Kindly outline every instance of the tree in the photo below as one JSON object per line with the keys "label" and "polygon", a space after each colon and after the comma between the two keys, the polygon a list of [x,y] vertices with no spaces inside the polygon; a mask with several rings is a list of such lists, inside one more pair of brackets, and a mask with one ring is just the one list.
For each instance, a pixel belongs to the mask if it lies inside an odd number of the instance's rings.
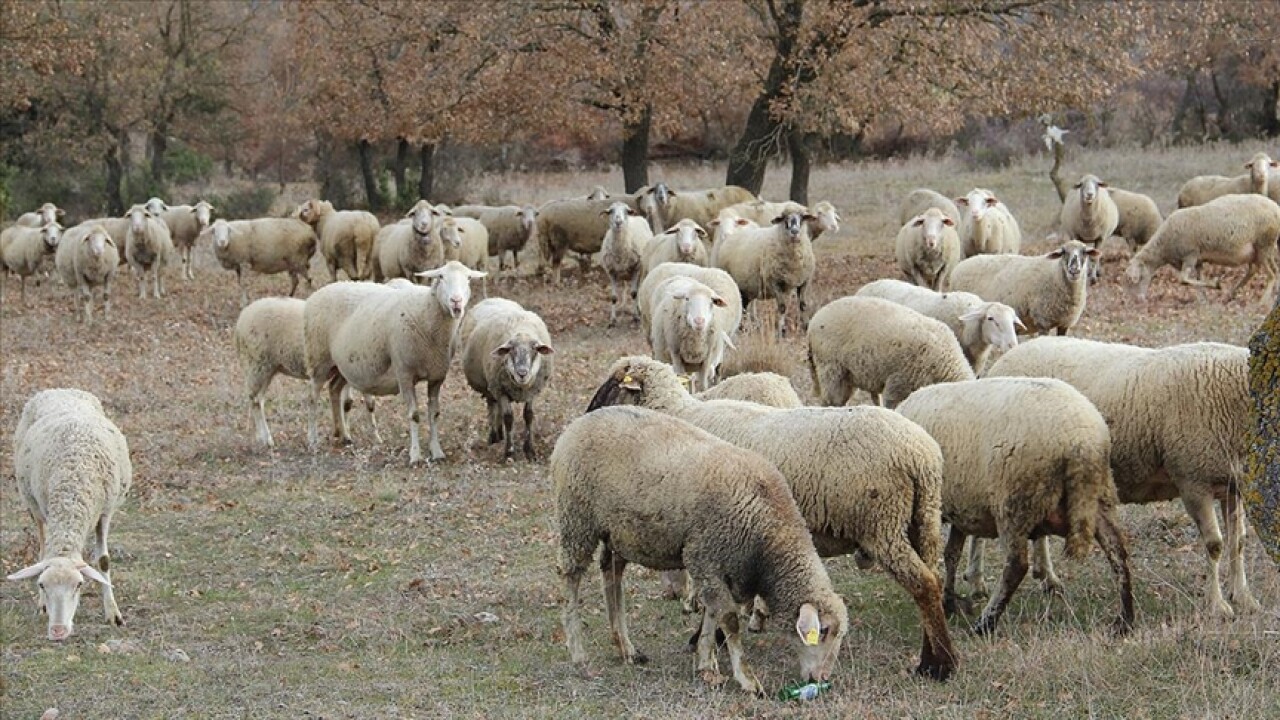
{"label": "tree", "polygon": [[1274,562],[1280,563],[1280,301],[1255,332],[1250,341],[1249,377],[1250,393],[1254,406],[1254,423],[1242,492],[1252,524]]}

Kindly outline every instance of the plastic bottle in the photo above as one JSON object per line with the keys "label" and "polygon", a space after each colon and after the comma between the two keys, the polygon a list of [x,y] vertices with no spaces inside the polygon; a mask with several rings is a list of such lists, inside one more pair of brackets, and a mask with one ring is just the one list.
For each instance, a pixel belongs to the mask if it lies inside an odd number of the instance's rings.
{"label": "plastic bottle", "polygon": [[778,697],[783,700],[812,700],[830,689],[831,685],[830,681],[824,681],[820,682],[812,682],[805,684],[796,684],[785,686]]}

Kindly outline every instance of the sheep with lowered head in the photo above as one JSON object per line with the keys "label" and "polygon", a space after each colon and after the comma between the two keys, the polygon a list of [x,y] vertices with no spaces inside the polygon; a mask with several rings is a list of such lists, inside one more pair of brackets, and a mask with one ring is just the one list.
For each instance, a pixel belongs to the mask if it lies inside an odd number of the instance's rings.
{"label": "sheep with lowered head", "polygon": [[380,225],[376,217],[367,211],[337,211],[330,201],[311,199],[301,205],[297,212],[297,218],[311,226],[317,235],[320,251],[326,262],[332,280],[336,282],[338,269],[342,269],[351,280],[366,279],[370,276],[370,257]]}
{"label": "sheep with lowered head", "polygon": [[616,323],[618,307],[624,295],[619,292],[619,281],[630,285],[630,297],[634,306],[642,273],[641,254],[654,237],[643,215],[622,202],[615,202],[602,213],[608,220],[608,228],[602,241],[600,262],[609,278],[611,300],[609,326],[613,327]]}
{"label": "sheep with lowered head", "polygon": [[706,248],[707,232],[692,220],[683,219],[662,233],[653,236],[642,251],[642,275],[646,275],[655,267],[665,262],[684,263],[701,266],[708,265],[708,253]]}
{"label": "sheep with lowered head", "polygon": [[715,651],[715,628],[723,630],[735,680],[743,690],[762,696],[764,688],[745,663],[736,607],[758,595],[764,597],[774,612],[792,622],[798,637],[801,676],[810,681],[829,679],[848,626],[847,608],[833,587],[784,479],[764,458],[723,441],[687,423],[644,408],[600,408],[573,421],[560,435],[550,460],[560,540],[558,570],[566,588],[563,621],[566,642],[573,662],[588,676],[592,675],[584,647],[579,587],[601,543],[604,547],[599,565],[605,589],[606,618],[624,663],[643,663],[648,660],[630,641],[621,582],[626,565],[633,562],[657,570],[687,569],[698,588],[704,610],[697,650],[697,670],[705,683],[721,684]]}
{"label": "sheep with lowered head", "polygon": [[1018,254],[1021,244],[1021,233],[1018,223],[1006,206],[990,190],[975,188],[966,195],[955,200],[962,214],[960,220],[960,234],[962,254],[965,258],[980,254]]}
{"label": "sheep with lowered head", "polygon": [[118,248],[108,233],[101,225],[96,224],[88,227],[78,226],[67,231],[60,240],[55,256],[55,265],[64,283],[75,295],[78,314],[86,325],[92,325],[93,289],[101,286],[105,318],[110,319],[110,289],[119,264]]}
{"label": "sheep with lowered head", "polygon": [[935,208],[954,221],[959,222],[962,216],[955,203],[949,198],[933,190],[926,188],[918,188],[911,191],[903,200],[899,207],[899,225],[905,225],[915,217],[923,213],[931,208]]}
{"label": "sheep with lowered head", "polygon": [[312,286],[309,270],[310,260],[315,251],[317,242],[315,234],[310,226],[294,218],[262,218],[251,220],[228,221],[223,219],[214,220],[209,230],[216,258],[225,269],[235,271],[241,295],[241,308],[249,303],[243,275],[246,269],[262,274],[289,273],[291,281],[289,296],[293,296],[301,279],[306,279],[308,287]]}
{"label": "sheep with lowered head", "polygon": [[[61,642],[72,635],[82,587],[87,579],[101,584],[103,614],[108,623],[124,625],[111,582],[107,539],[113,516],[125,498],[132,482],[132,468],[126,438],[105,414],[97,396],[77,389],[50,389],[34,394],[24,406],[14,437],[13,464],[18,490],[35,522],[37,541],[41,548],[39,562],[6,576],[10,581],[38,577],[40,610],[48,612],[47,638]],[[90,564],[83,560],[83,549],[92,534],[94,540]]]}
{"label": "sheep with lowered head", "polygon": [[185,279],[194,279],[192,256],[197,238],[210,225],[214,209],[212,205],[202,200],[193,205],[183,205],[169,206],[161,198],[153,197],[147,201],[146,206],[149,211],[164,222],[169,229],[173,244],[178,252],[182,265],[181,276]]}
{"label": "sheep with lowered head", "polygon": [[984,255],[967,258],[959,263],[952,272],[949,283],[950,290],[970,292],[986,300],[1002,303],[1012,308],[1029,333],[1046,333],[1052,330],[1064,336],[1078,321],[1086,306],[1088,282],[1088,266],[1101,254],[1097,248],[1091,248],[1076,240],[1069,240],[1053,251],[1041,256],[1004,255]]}
{"label": "sheep with lowered head", "polygon": [[728,302],[711,288],[691,278],[679,276],[670,278],[649,295],[651,324],[649,338],[654,358],[664,362],[669,362],[677,374],[694,373],[694,386],[700,390],[707,389],[714,383],[716,370],[722,362],[726,345],[732,348],[732,339],[727,328],[720,325],[724,313],[717,314],[716,308],[727,308]]}
{"label": "sheep with lowered head", "polygon": [[139,299],[146,298],[146,276],[149,271],[152,276],[153,298],[160,299],[164,294],[164,289],[162,268],[167,265],[174,250],[168,226],[142,204],[136,204],[130,208],[126,215],[129,220],[129,225],[126,233],[125,254],[128,263],[139,284]]}
{"label": "sheep with lowered head", "polygon": [[27,277],[36,274],[42,265],[46,255],[52,254],[56,251],[62,232],[61,226],[55,221],[36,228],[14,225],[0,231],[0,297],[3,297],[5,277],[10,273],[18,275],[20,282],[20,301],[25,303],[25,282]]}
{"label": "sheep with lowered head", "polygon": [[776,299],[779,307],[778,333],[785,333],[787,297],[795,292],[802,325],[807,321],[808,289],[814,275],[816,264],[807,223],[817,218],[808,212],[789,211],[771,220],[773,224],[758,229],[744,228],[727,236],[713,247],[710,259],[711,265],[727,271],[738,286],[744,308],[755,300]]}
{"label": "sheep with lowered head", "polygon": [[1280,203],[1280,182],[1271,177],[1275,169],[1280,166],[1280,162],[1273,160],[1264,152],[1258,152],[1244,166],[1247,174],[1231,177],[1212,175],[1200,176],[1190,179],[1180,188],[1177,199],[1178,209],[1203,205],[1218,198],[1232,194],[1256,194],[1268,197],[1274,202]]}
{"label": "sheep with lowered head", "polygon": [[1146,195],[1113,187],[1108,191],[1118,211],[1118,223],[1113,233],[1125,239],[1131,253],[1147,243],[1164,221],[1156,202]]}
{"label": "sheep with lowered head", "polygon": [[932,290],[938,290],[945,287],[950,272],[961,259],[960,239],[954,228],[955,222],[937,208],[931,208],[904,223],[896,238],[895,248],[899,269],[918,286]]}

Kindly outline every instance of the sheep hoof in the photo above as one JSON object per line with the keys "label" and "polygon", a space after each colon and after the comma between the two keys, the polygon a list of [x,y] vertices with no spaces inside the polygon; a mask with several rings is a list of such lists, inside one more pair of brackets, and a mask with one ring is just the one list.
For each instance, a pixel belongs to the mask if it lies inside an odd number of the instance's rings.
{"label": "sheep hoof", "polygon": [[122,616],[118,613],[115,613],[110,622],[114,623],[117,627],[122,627],[126,624]]}
{"label": "sheep hoof", "polygon": [[625,662],[629,664],[643,665],[649,663],[649,658],[643,652],[636,651],[628,657],[624,658]]}
{"label": "sheep hoof", "polygon": [[1236,611],[1249,613],[1261,610],[1262,606],[1248,591],[1241,593],[1229,593],[1227,598]]}
{"label": "sheep hoof", "polygon": [[928,664],[923,662],[915,669],[914,674],[921,677],[926,677],[932,680],[941,682],[946,681],[954,670],[954,666],[950,664],[944,663]]}
{"label": "sheep hoof", "polygon": [[971,630],[975,635],[984,636],[988,636],[994,632],[997,621],[985,615],[972,625]]}
{"label": "sheep hoof", "polygon": [[1233,619],[1235,614],[1231,606],[1223,600],[1219,599],[1217,601],[1210,604],[1208,611],[1209,616],[1227,620]]}
{"label": "sheep hoof", "polygon": [[1132,619],[1124,617],[1119,617],[1111,624],[1111,632],[1114,637],[1122,637],[1126,636],[1132,631],[1133,627]]}
{"label": "sheep hoof", "polygon": [[1042,591],[1047,595],[1061,597],[1065,596],[1065,589],[1061,581],[1055,578],[1047,578],[1042,581]]}

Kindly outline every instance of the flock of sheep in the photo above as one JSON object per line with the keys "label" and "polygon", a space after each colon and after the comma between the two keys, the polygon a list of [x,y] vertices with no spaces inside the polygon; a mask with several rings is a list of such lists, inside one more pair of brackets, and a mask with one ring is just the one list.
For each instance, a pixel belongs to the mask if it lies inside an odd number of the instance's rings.
{"label": "flock of sheep", "polygon": [[[564,630],[571,657],[587,673],[578,588],[600,545],[608,623],[624,661],[643,662],[628,633],[620,580],[628,562],[662,571],[668,594],[702,610],[696,668],[707,682],[720,682],[715,636],[722,635],[737,684],[759,694],[763,686],[743,661],[739,613],[758,631],[770,615],[794,624],[803,678],[827,680],[850,623],[819,557],[854,553],[860,567],[881,566],[918,605],[923,633],[918,673],[945,680],[959,663],[945,616],[965,604],[956,580],[966,538],[975,538],[963,577],[975,593],[985,593],[979,538],[1001,538],[1007,567],[971,629],[990,634],[1028,570],[1059,591],[1046,538],[1065,536],[1068,557],[1085,557],[1096,541],[1118,580],[1117,632],[1134,624],[1133,592],[1118,505],[1180,498],[1204,541],[1208,610],[1219,617],[1258,608],[1243,573],[1245,522],[1239,491],[1248,418],[1247,349],[1211,342],[1152,349],[1063,337],[1042,337],[1019,344],[1018,333],[1066,335],[1083,313],[1101,242],[1118,233],[1134,251],[1125,277],[1142,293],[1160,266],[1172,264],[1186,284],[1217,287],[1199,276],[1203,263],[1250,266],[1233,296],[1260,266],[1274,295],[1280,224],[1280,180],[1269,157],[1259,153],[1239,178],[1194,178],[1179,193],[1179,210],[1162,219],[1152,200],[1085,175],[1064,200],[1057,248],[1041,256],[1020,256],[1021,232],[1012,212],[989,191],[977,188],[954,201],[930,189],[915,190],[902,201],[895,253],[904,280],[880,278],[808,315],[815,238],[840,226],[834,206],[765,202],[739,187],[677,192],[661,183],[621,197],[602,192],[533,206],[443,206],[421,201],[395,224],[311,199],[290,218],[216,221],[209,203],[171,207],[155,197],[123,217],[91,220],[64,230],[53,204],[26,215],[0,235],[4,275],[35,276],[49,253],[88,324],[97,290],[108,315],[116,266],[128,263],[143,297],[164,295],[162,270],[176,252],[192,278],[191,249],[207,237],[220,264],[238,275],[243,306],[233,334],[258,443],[275,445],[265,417],[265,391],[276,374],[307,380],[310,391],[308,445],[318,448],[320,399],[327,391],[335,441],[351,443],[347,414],[358,391],[372,418],[374,397],[399,395],[409,430],[408,461],[422,462],[417,384],[427,381],[430,460],[444,459],[439,436],[440,390],[456,356],[469,386],[486,400],[489,442],[515,454],[514,404],[523,403],[522,453],[535,460],[534,405],[552,379],[555,349],[543,319],[511,299],[471,301],[473,280],[486,279],[488,259],[534,247],[554,283],[567,253],[598,254],[610,285],[609,325],[630,310],[653,354],[616,359],[584,415],[563,428],[549,461],[560,528],[559,571],[565,584]],[[50,640],[68,638],[84,581],[100,583],[107,621],[123,622],[111,589],[107,537],[113,513],[130,488],[131,468],[126,441],[92,394],[63,388],[39,392],[28,401],[14,436],[17,483],[36,524],[41,559],[8,579],[37,578]],[[787,378],[765,373],[719,378],[717,372],[755,300],[777,300],[781,332],[794,294],[819,407],[805,407]],[[275,297],[248,303],[243,273],[290,273],[292,297],[318,248],[333,281],[302,299]],[[1228,590],[1223,596],[1219,567],[1225,553]],[[95,544],[88,563],[82,551],[92,532]],[[1222,506],[1225,540],[1212,503]]]}

